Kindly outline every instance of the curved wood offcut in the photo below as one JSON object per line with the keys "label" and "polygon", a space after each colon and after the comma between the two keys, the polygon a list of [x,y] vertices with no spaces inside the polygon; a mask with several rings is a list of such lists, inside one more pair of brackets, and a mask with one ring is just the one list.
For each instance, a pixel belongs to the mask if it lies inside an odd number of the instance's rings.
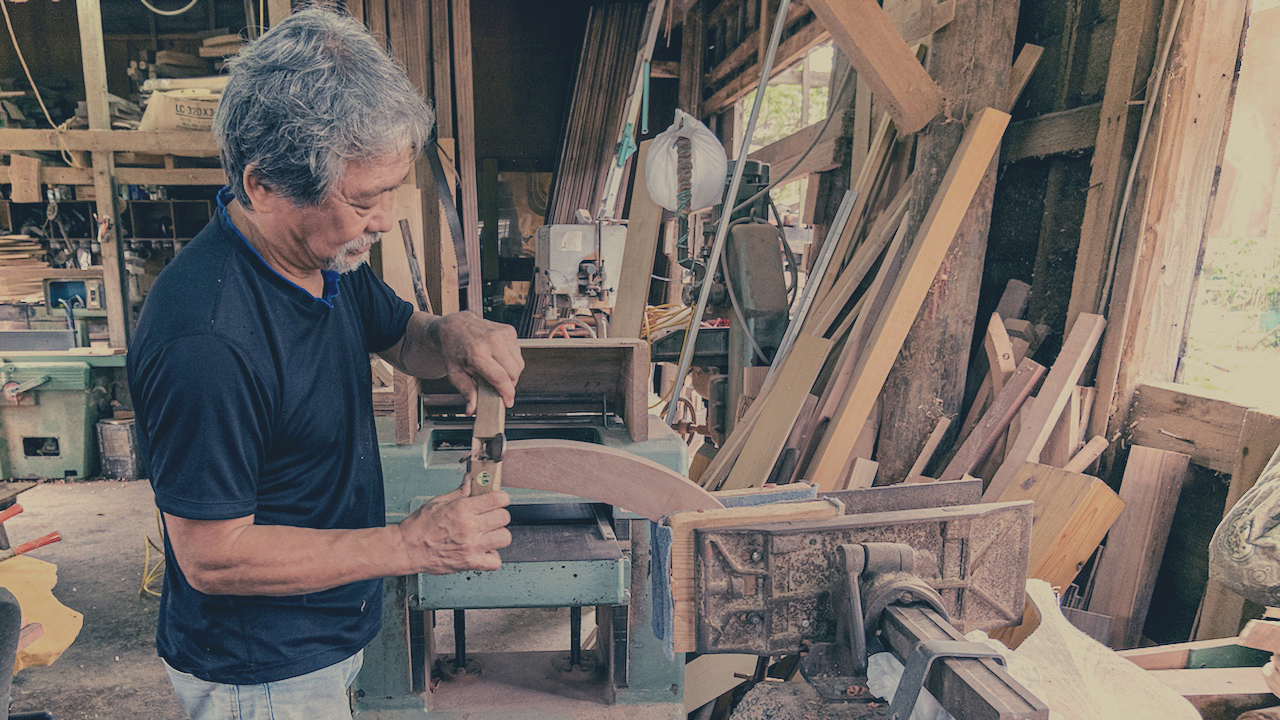
{"label": "curved wood offcut", "polygon": [[563,493],[623,508],[655,521],[673,512],[722,508],[722,503],[706,491],[683,476],[655,462],[621,450],[579,441],[547,439],[507,441],[502,458],[504,486]]}

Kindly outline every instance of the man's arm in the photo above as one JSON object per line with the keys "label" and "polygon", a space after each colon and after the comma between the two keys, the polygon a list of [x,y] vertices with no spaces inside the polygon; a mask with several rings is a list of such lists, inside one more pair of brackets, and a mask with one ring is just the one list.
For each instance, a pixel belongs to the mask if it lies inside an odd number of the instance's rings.
{"label": "man's arm", "polygon": [[503,491],[468,497],[463,487],[428,503],[398,525],[363,529],[316,529],[254,524],[252,516],[226,520],[191,520],[164,513],[166,530],[180,568],[193,588],[205,594],[282,596],[310,593],[361,580],[422,572],[440,574],[470,570],[496,570],[501,565],[497,550],[511,544],[511,535],[507,529],[509,496]]}
{"label": "man's arm", "polygon": [[524,365],[513,327],[485,320],[470,312],[457,312],[440,318],[421,311],[415,311],[409,320],[404,334],[396,344],[379,355],[398,369],[416,377],[436,378],[447,376],[468,401],[467,412],[473,412],[476,392],[473,375],[479,375],[490,382],[509,408],[513,404],[516,384]]}

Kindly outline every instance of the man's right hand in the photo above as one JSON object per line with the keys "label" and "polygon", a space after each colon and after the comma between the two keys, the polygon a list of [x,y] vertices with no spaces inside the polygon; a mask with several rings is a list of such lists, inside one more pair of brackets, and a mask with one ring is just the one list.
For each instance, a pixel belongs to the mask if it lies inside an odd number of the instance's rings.
{"label": "man's right hand", "polygon": [[419,573],[442,574],[472,570],[496,570],[502,565],[497,550],[509,546],[512,540],[508,526],[510,515],[506,508],[510,501],[508,493],[502,491],[467,497],[465,486],[448,494],[439,496],[401,522],[398,526],[409,557]]}

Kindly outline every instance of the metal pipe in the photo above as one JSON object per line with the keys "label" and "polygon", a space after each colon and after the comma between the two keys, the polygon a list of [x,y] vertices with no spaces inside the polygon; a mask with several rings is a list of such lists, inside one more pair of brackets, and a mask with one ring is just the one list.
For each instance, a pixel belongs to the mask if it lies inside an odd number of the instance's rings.
{"label": "metal pipe", "polygon": [[761,78],[742,142],[737,153],[731,182],[725,199],[722,204],[724,208],[712,248],[698,301],[687,332],[673,388],[673,401],[669,406],[666,421],[670,426],[676,422],[679,404],[674,399],[678,395],[689,370],[701,321],[706,309],[712,284],[711,277],[719,262],[725,243],[731,216],[730,210],[736,199],[763,98],[766,91],[789,6],[790,0],[780,1],[768,48],[762,68]]}
{"label": "metal pipe", "polygon": [[466,651],[466,632],[465,613],[465,609],[454,609],[453,614],[454,630],[455,652],[454,664],[455,670],[461,673],[466,671],[467,662]]}
{"label": "metal pipe", "polygon": [[570,638],[569,663],[569,668],[580,667],[582,664],[581,641],[582,609],[580,606],[570,606]]}

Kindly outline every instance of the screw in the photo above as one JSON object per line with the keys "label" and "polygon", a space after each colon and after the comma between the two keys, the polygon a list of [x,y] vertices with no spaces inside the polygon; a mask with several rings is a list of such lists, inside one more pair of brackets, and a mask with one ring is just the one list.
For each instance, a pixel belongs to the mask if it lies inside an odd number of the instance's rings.
{"label": "screw", "polygon": [[806,619],[805,619],[800,622],[802,627],[807,628],[810,626],[810,621]]}
{"label": "screw", "polygon": [[476,475],[476,483],[482,486],[486,486],[490,484],[492,477],[490,473],[486,471],[482,471]]}
{"label": "screw", "polygon": [[755,626],[759,626],[762,625],[763,619],[760,615],[756,613],[751,613],[748,618],[750,623]]}
{"label": "screw", "polygon": [[757,562],[761,560],[762,556],[760,552],[752,552],[751,559],[753,562]]}

